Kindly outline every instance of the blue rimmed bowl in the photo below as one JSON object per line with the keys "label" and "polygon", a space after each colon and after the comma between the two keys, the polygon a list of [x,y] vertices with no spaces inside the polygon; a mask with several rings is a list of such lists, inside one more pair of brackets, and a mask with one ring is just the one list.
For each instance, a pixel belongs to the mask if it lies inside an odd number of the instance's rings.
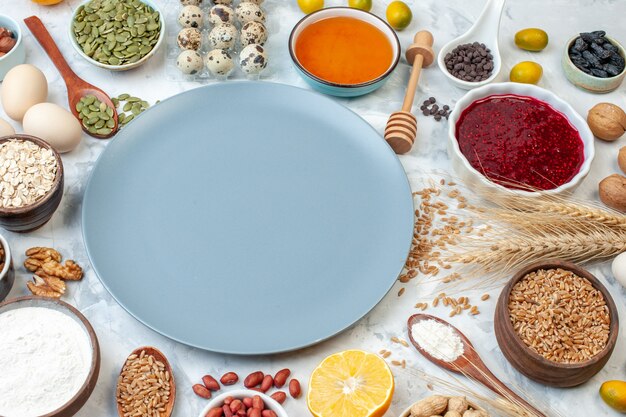
{"label": "blue rimmed bowl", "polygon": [[[354,97],[364,95],[372,92],[383,86],[399,62],[401,54],[401,48],[399,40],[395,32],[384,20],[373,14],[358,9],[347,7],[331,7],[317,11],[306,16],[294,26],[289,39],[289,49],[292,60],[297,71],[306,82],[314,89],[325,94],[341,97]],[[309,72],[305,66],[300,63],[295,52],[295,46],[298,38],[304,29],[310,25],[321,20],[335,17],[348,17],[358,19],[374,26],[383,32],[391,44],[393,52],[393,60],[386,72],[376,78],[366,82],[355,84],[340,84],[325,80]]]}
{"label": "blue rimmed bowl", "polygon": [[17,42],[13,48],[5,55],[0,58],[0,81],[2,81],[7,73],[15,66],[23,64],[26,59],[25,47],[22,38],[22,31],[18,23],[13,19],[6,15],[0,14],[0,27],[4,27],[12,32]]}

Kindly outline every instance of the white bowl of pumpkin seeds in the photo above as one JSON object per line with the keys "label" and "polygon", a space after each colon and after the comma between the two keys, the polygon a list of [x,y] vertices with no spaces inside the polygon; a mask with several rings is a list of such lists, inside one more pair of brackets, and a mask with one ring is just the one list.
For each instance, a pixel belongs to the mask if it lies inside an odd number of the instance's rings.
{"label": "white bowl of pumpkin seeds", "polygon": [[71,43],[79,54],[89,62],[99,67],[114,71],[123,71],[135,68],[143,64],[156,53],[163,42],[165,35],[165,18],[153,0],[88,0],[81,4],[74,12],[70,25],[69,34]]}

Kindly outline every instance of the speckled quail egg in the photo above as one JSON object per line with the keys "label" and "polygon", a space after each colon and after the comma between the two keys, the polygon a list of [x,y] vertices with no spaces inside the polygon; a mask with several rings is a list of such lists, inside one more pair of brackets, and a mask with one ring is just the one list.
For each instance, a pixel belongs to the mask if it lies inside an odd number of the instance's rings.
{"label": "speckled quail egg", "polygon": [[253,3],[258,5],[262,4],[264,0],[245,0],[243,1]]}
{"label": "speckled quail egg", "polygon": [[204,64],[202,58],[198,52],[193,50],[183,50],[179,55],[177,59],[176,64],[178,68],[182,73],[190,75],[196,74],[202,70]]}
{"label": "speckled quail egg", "polygon": [[200,49],[202,44],[202,36],[200,31],[196,28],[184,28],[177,34],[177,43],[180,49],[196,50],[196,51]]}
{"label": "speckled quail egg", "polygon": [[202,2],[202,0],[180,0],[181,4],[181,5],[185,6],[189,5],[200,6],[200,5]]}
{"label": "speckled quail egg", "polygon": [[220,77],[227,77],[233,71],[234,67],[234,62],[230,54],[226,50],[220,49],[214,49],[207,54],[205,58],[205,63],[209,71],[214,75]]}
{"label": "speckled quail egg", "polygon": [[248,22],[253,21],[259,22],[261,23],[265,22],[265,14],[261,8],[257,4],[249,2],[241,2],[237,7],[235,11],[237,18],[242,25]]}
{"label": "speckled quail egg", "polygon": [[244,47],[240,54],[240,66],[243,72],[249,75],[257,75],[264,69],[265,69],[268,63],[267,55],[263,47],[257,44],[254,44]]}
{"label": "speckled quail egg", "polygon": [[209,14],[209,21],[214,25],[218,25],[228,23],[233,23],[235,19],[235,13],[232,8],[222,4],[217,4],[210,9]]}
{"label": "speckled quail egg", "polygon": [[182,27],[186,28],[201,28],[203,19],[203,13],[199,6],[192,5],[188,5],[183,7],[179,15],[178,21]]}
{"label": "speckled quail egg", "polygon": [[214,27],[210,32],[208,38],[210,44],[212,48],[223,49],[232,49],[235,45],[236,39],[238,35],[238,32],[235,26],[231,24],[223,24]]}
{"label": "speckled quail egg", "polygon": [[232,0],[213,0],[213,3],[216,4],[228,5],[232,4]]}
{"label": "speckled quail egg", "polygon": [[252,21],[244,24],[241,30],[240,42],[244,46],[253,44],[257,44],[264,45],[267,39],[268,34],[266,28],[263,24],[258,22]]}

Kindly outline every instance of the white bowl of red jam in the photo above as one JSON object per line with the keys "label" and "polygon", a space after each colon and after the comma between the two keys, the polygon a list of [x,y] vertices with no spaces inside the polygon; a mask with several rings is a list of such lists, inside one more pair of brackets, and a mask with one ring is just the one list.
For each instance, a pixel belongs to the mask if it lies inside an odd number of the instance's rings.
{"label": "white bowl of red jam", "polygon": [[455,171],[469,186],[487,192],[495,190],[532,197],[541,194],[559,194],[573,191],[588,174],[594,155],[594,138],[585,121],[570,105],[551,92],[533,85],[516,83],[499,83],[488,85],[472,90],[459,100],[449,118],[449,130],[448,153]]}

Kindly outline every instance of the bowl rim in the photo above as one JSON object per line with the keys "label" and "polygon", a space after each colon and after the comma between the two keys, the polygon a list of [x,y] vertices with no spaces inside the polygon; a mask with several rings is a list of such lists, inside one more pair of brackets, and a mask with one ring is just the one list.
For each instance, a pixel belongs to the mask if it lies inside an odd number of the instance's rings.
{"label": "bowl rim", "polygon": [[[615,303],[609,291],[603,283],[586,269],[572,262],[558,259],[553,259],[533,263],[521,269],[513,276],[502,290],[497,303],[501,310],[496,309],[495,320],[501,320],[507,332],[515,337],[506,337],[507,342],[519,347],[534,361],[539,363],[543,367],[549,369],[574,370],[584,369],[595,365],[603,360],[615,348],[619,332],[619,314]],[[555,269],[557,268],[565,269],[572,272],[576,275],[589,281],[595,289],[601,292],[605,300],[611,319],[609,326],[609,338],[604,349],[586,361],[577,363],[561,363],[549,360],[535,352],[522,341],[515,331],[511,322],[508,318],[508,299],[514,286],[528,274],[541,269]]]}
{"label": "bowl rim", "polygon": [[42,139],[28,134],[16,134],[0,137],[0,144],[10,140],[23,140],[33,142],[39,146],[52,151],[57,161],[57,173],[52,187],[43,198],[29,205],[15,208],[0,208],[0,216],[5,215],[17,215],[27,213],[44,205],[49,201],[58,190],[62,181],[64,175],[64,171],[61,156],[51,145]]}
{"label": "bowl rim", "polygon": [[464,44],[474,42],[465,42],[465,40],[460,40],[456,38],[444,45],[440,50],[437,56],[437,63],[441,72],[454,84],[458,87],[467,90],[471,90],[485,86],[495,81],[502,71],[502,57],[499,48],[499,41],[497,38],[494,46],[489,46],[487,42],[478,42],[483,43],[490,49],[494,59],[492,61],[494,65],[491,75],[485,80],[473,82],[474,81],[466,81],[456,77],[448,70],[445,61],[445,56],[457,47]]}
{"label": "bowl rim", "polygon": [[238,388],[222,392],[209,400],[209,401],[201,410],[198,417],[205,417],[210,409],[217,406],[217,404],[223,402],[224,398],[231,397],[239,398],[244,397],[251,397],[257,395],[261,397],[266,405],[269,405],[271,410],[277,413],[279,417],[288,417],[287,413],[280,403],[279,403],[268,395],[259,391],[252,390],[250,389]]}
{"label": "bowl rim", "polygon": [[15,26],[16,30],[10,29],[15,33],[16,39],[16,43],[12,49],[7,53],[4,56],[0,57],[0,63],[2,62],[17,51],[23,41],[23,36],[21,27],[17,21],[9,16],[5,14],[0,14],[0,17],[4,18],[11,22]]}
{"label": "bowl rim", "polygon": [[113,71],[121,71],[130,70],[138,67],[145,63],[149,59],[154,56],[164,41],[166,31],[165,22],[165,16],[154,0],[138,0],[153,8],[153,10],[159,13],[160,17],[161,30],[156,44],[154,46],[151,51],[142,58],[136,62],[122,65],[117,65],[105,64],[97,61],[85,54],[75,38],[73,31],[73,26],[75,18],[80,8],[91,2],[93,0],[84,0],[73,10],[71,17],[68,32],[71,44],[79,55],[90,63],[95,66]]}
{"label": "bowl rim", "polygon": [[92,350],[90,366],[90,370],[81,386],[74,396],[67,401],[64,405],[50,412],[38,417],[54,417],[65,416],[75,404],[80,403],[86,394],[83,403],[80,407],[87,401],[94,389],[99,375],[101,357],[99,344],[97,336],[91,324],[83,314],[78,309],[66,302],[59,299],[54,299],[36,296],[22,296],[0,303],[0,310],[9,305],[32,301],[34,305],[45,308],[50,304],[55,304],[59,305],[66,310],[63,314],[72,315],[81,322],[88,336]]}
{"label": "bowl rim", "polygon": [[[559,97],[553,92],[535,85],[509,82],[494,83],[475,88],[467,92],[456,104],[450,116],[448,127],[448,142],[456,157],[471,174],[480,180],[481,184],[493,189],[506,192],[510,194],[528,197],[537,197],[543,195],[554,195],[569,191],[576,187],[588,174],[595,156],[595,148],[594,137],[584,119],[574,109],[569,103]],[[462,153],[456,135],[456,124],[461,113],[470,105],[477,100],[494,95],[506,95],[512,94],[532,97],[548,104],[556,111],[562,114],[577,130],[581,139],[586,156],[578,172],[571,180],[553,189],[537,191],[530,191],[508,188],[491,180],[473,167]],[[560,107],[564,108],[567,112],[555,108],[555,103]],[[578,126],[574,125],[573,120],[577,121]]]}
{"label": "bowl rim", "polygon": [[[578,34],[568,40],[565,45],[563,57],[565,62],[572,68],[576,71],[577,74],[587,80],[591,81],[609,83],[613,82],[622,78],[626,75],[626,67],[617,75],[605,78],[597,77],[586,73],[579,69],[571,60],[569,53],[569,49],[575,41],[577,39],[581,36]],[[617,47],[621,56],[626,60],[626,49],[614,38],[605,34],[605,38],[610,41],[613,45]]]}
{"label": "bowl rim", "polygon": [[[293,64],[308,77],[318,82],[327,86],[334,87],[352,89],[360,88],[370,86],[378,83],[387,78],[395,69],[400,61],[401,53],[401,45],[398,37],[395,31],[385,20],[374,14],[363,10],[345,6],[338,6],[334,7],[329,7],[321,9],[306,15],[295,24],[288,39],[288,48]],[[367,15],[379,20],[382,24],[388,28],[393,37],[386,36],[391,43],[395,43],[397,47],[397,52],[389,68],[381,75],[372,80],[355,84],[344,84],[332,82],[321,78],[308,71],[299,61],[296,55],[293,47],[295,39],[295,33],[299,27],[306,24],[314,16],[321,13],[328,12],[332,13],[337,10],[348,10],[357,14]],[[336,15],[329,17],[336,17]]]}
{"label": "bowl rim", "polygon": [[5,256],[4,265],[0,273],[0,281],[5,279],[11,266],[12,260],[12,255],[10,247],[8,242],[6,238],[0,233],[0,244],[4,251]]}

